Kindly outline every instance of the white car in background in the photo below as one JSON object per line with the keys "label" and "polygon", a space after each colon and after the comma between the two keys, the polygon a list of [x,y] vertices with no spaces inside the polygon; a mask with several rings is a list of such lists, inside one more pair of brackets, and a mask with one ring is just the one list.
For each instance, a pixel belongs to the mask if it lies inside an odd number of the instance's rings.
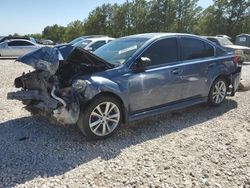
{"label": "white car in background", "polygon": [[1,43],[0,44],[0,57],[17,57],[28,53],[32,51],[42,47],[43,46],[29,40],[21,39],[10,39],[12,40],[7,40]]}
{"label": "white car in background", "polygon": [[107,37],[98,37],[93,38],[89,38],[81,40],[78,42],[74,44],[73,45],[73,46],[77,46],[85,49],[86,50],[93,52],[102,46],[114,40],[115,40],[115,38]]}

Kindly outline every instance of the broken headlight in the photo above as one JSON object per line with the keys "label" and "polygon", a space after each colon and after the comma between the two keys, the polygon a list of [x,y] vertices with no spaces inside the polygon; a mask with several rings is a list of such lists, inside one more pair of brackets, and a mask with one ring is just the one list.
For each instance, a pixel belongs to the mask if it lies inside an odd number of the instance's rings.
{"label": "broken headlight", "polygon": [[86,80],[76,80],[72,85],[73,88],[77,90],[85,90],[86,87],[88,83]]}

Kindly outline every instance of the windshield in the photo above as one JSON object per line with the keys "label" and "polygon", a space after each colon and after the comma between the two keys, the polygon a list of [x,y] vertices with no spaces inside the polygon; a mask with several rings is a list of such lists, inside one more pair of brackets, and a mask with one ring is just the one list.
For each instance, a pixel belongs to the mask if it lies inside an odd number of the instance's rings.
{"label": "windshield", "polygon": [[122,38],[113,41],[103,46],[95,51],[94,54],[98,56],[108,62],[114,65],[119,65],[125,63],[141,46],[149,39],[145,38]]}
{"label": "windshield", "polygon": [[225,45],[233,45],[233,43],[228,39],[224,37],[219,37],[217,38],[219,42],[222,46]]}
{"label": "windshield", "polygon": [[79,37],[75,39],[68,43],[72,45],[84,39],[81,37]]}
{"label": "windshield", "polygon": [[73,44],[73,46],[76,46],[84,48],[92,41],[90,40],[80,40],[80,41]]}

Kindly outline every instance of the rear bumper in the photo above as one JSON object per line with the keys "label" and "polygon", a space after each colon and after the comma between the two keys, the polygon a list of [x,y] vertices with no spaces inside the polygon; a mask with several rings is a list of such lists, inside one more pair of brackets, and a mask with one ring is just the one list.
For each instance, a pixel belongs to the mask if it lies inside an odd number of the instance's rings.
{"label": "rear bumper", "polygon": [[234,96],[236,91],[237,91],[240,81],[241,77],[241,72],[242,68],[240,65],[235,72],[231,74],[231,86],[233,86],[229,89],[231,89],[231,96]]}

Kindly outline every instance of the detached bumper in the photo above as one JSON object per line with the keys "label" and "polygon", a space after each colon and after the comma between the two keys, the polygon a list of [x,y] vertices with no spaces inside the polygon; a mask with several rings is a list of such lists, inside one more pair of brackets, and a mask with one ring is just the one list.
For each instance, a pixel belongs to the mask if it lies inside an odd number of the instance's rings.
{"label": "detached bumper", "polygon": [[56,96],[53,89],[50,96],[48,93],[46,93],[36,90],[21,91],[13,92],[9,92],[7,95],[7,99],[14,100],[19,100],[23,102],[26,106],[25,107],[28,111],[33,112],[38,110],[38,114],[44,115],[55,120],[60,123],[66,125],[70,124],[74,124],[78,121],[80,112],[80,107],[78,101],[72,99],[70,102],[66,103],[63,99]]}
{"label": "detached bumper", "polygon": [[56,109],[57,105],[58,105],[58,101],[52,98],[48,95],[37,90],[28,90],[30,91],[25,91],[9,92],[7,95],[7,99],[11,100],[15,100],[26,101],[31,100],[40,101],[36,104],[40,104],[33,107],[35,107],[41,109],[39,110],[50,109]]}

